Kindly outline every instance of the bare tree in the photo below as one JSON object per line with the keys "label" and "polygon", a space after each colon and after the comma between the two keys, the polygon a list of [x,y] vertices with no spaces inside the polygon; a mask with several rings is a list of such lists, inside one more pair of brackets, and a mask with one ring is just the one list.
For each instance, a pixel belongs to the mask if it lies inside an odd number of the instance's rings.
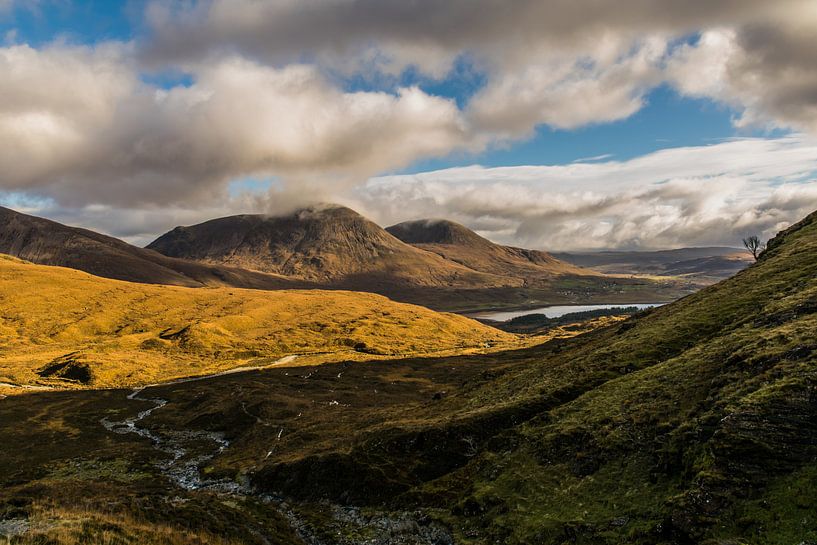
{"label": "bare tree", "polygon": [[762,243],[759,237],[755,235],[752,235],[742,240],[744,247],[751,253],[755,260],[757,260],[760,254],[764,251],[766,246],[765,243]]}

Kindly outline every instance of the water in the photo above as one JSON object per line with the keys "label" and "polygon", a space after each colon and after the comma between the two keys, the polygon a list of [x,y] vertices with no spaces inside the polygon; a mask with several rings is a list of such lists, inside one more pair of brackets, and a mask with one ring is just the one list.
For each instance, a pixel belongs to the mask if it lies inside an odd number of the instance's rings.
{"label": "water", "polygon": [[494,311],[475,313],[469,317],[503,322],[521,316],[533,314],[543,314],[550,318],[556,318],[567,314],[587,311],[623,307],[635,307],[640,310],[663,305],[664,303],[618,303],[614,304],[578,305],[559,305],[536,308],[524,310],[508,311]]}

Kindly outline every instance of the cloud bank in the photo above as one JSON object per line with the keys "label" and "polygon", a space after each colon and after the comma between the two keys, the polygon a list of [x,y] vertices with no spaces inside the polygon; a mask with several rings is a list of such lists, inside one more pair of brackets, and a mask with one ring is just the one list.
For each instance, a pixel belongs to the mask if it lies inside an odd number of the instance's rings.
{"label": "cloud bank", "polygon": [[741,238],[753,233],[767,238],[813,210],[817,201],[817,139],[799,135],[776,139],[745,139],[729,141],[712,146],[668,149],[624,162],[612,161],[564,165],[488,168],[473,166],[412,175],[373,178],[355,195],[362,207],[385,224],[423,217],[446,217],[470,226],[492,240],[528,247],[561,250],[615,248],[649,249],[730,244],[739,245]]}

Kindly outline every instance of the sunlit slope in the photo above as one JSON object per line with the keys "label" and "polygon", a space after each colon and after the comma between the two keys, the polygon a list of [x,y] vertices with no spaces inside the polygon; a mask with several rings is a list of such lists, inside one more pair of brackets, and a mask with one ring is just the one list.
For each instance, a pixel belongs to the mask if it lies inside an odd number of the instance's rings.
{"label": "sunlit slope", "polygon": [[396,303],[375,294],[338,291],[282,291],[272,292],[224,288],[201,289],[137,284],[100,278],[70,269],[40,266],[2,255],[0,269],[0,382],[100,387],[143,384],[185,376],[205,374],[247,365],[263,365],[289,354],[339,353],[345,356],[414,355],[483,347],[496,343],[513,342],[515,337],[456,315],[437,313],[422,307]]}

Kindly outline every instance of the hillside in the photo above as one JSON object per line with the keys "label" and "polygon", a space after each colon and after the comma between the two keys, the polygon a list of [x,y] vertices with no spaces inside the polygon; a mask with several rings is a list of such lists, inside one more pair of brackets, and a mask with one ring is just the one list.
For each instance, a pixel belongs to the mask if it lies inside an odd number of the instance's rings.
{"label": "hillside", "polygon": [[469,229],[452,221],[425,219],[405,222],[386,228],[389,233],[402,241],[478,271],[510,277],[518,278],[527,284],[551,280],[558,276],[601,276],[593,271],[581,268],[559,260],[546,252],[505,246],[493,243]]}
{"label": "hillside", "polygon": [[[603,330],[559,344],[530,350],[519,366],[436,407],[424,427],[398,425],[390,432],[375,432],[350,452],[358,468],[385,466],[379,457],[388,447],[371,452],[371,446],[389,436],[396,442],[423,435],[441,438],[433,450],[420,447],[404,457],[389,458],[392,467],[411,462],[413,468],[392,476],[390,494],[401,494],[396,505],[437,507],[462,543],[801,543],[817,538],[817,473],[813,470],[817,455],[817,345],[813,334],[817,325],[817,212],[775,238],[757,265],[701,292]],[[291,468],[273,465],[260,473],[259,481],[277,489]],[[437,418],[440,412],[458,415],[452,422]],[[448,466],[441,471],[434,466],[444,458]],[[361,488],[355,497],[363,498],[372,492]]]}
{"label": "hillside", "polygon": [[[122,536],[138,535],[148,522],[178,533],[215,534],[247,544],[461,543],[466,544],[751,544],[809,543],[817,538],[817,358],[817,212],[775,238],[759,262],[727,280],[681,300],[585,335],[526,349],[486,354],[364,362],[341,362],[294,369],[281,367],[153,388],[135,398],[126,391],[69,391],[7,397],[0,404],[0,421],[10,423],[0,433],[0,508],[8,520],[33,524],[29,543],[40,542],[83,521],[85,539],[113,531]],[[132,430],[108,431],[99,420],[126,422],[154,407]],[[79,496],[89,498],[80,512],[75,505]],[[31,444],[50,444],[50,449],[29,449]]]}
{"label": "hillside", "polygon": [[372,222],[348,208],[337,206],[323,206],[303,209],[286,216],[243,215],[216,219],[189,227],[178,227],[155,240],[147,247],[165,255],[208,263],[226,264],[248,269],[274,273],[300,279],[345,286],[356,284],[382,284],[465,288],[514,286],[514,282],[504,278],[480,273],[442,259],[432,253],[421,251],[403,243]]}
{"label": "hillside", "polygon": [[272,292],[226,288],[200,289],[140,284],[105,279],[68,269],[35,265],[6,256],[0,258],[0,382],[26,385],[81,386],[101,387],[135,385],[222,371],[241,366],[264,366],[285,355],[302,354],[307,362],[316,353],[336,357],[430,354],[481,348],[491,344],[515,342],[515,337],[459,316],[434,312],[424,308],[394,302],[373,294],[321,290]]}
{"label": "hillside", "polygon": [[641,274],[671,276],[681,276],[698,280],[704,283],[713,283],[733,275],[753,262],[750,254],[744,250],[727,247],[704,247],[654,251],[608,251],[581,253],[575,252],[554,254],[557,258],[581,267],[586,267],[607,274]]}
{"label": "hillside", "polygon": [[71,227],[45,219],[20,213],[0,206],[0,253],[14,256],[37,264],[61,266],[81,270],[98,276],[135,282],[176,285],[196,287],[222,285],[271,289],[302,286],[288,279],[222,266],[209,266],[198,263],[170,258],[157,252],[136,247],[115,238],[84,229]]}

